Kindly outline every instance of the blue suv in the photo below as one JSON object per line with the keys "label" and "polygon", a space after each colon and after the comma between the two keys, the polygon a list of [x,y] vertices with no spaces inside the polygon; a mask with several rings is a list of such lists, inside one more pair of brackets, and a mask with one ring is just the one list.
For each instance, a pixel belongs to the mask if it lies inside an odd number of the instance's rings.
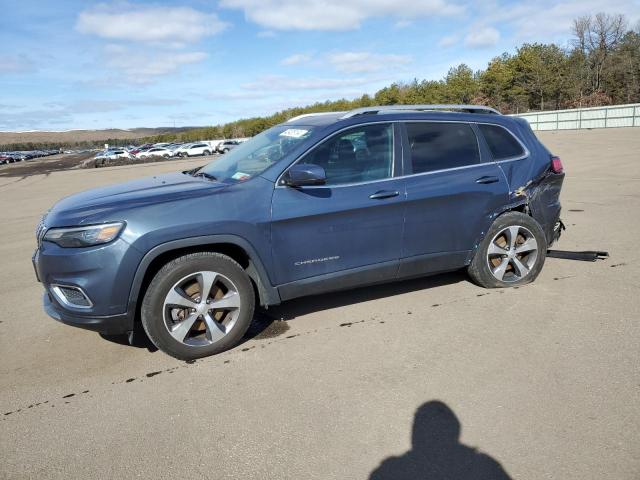
{"label": "blue suv", "polygon": [[472,281],[486,288],[518,286],[533,281],[542,269],[548,247],[561,232],[559,196],[564,176],[561,162],[540,143],[525,120],[502,115],[487,107],[460,105],[374,106],[351,111],[303,115],[263,132],[213,162],[194,170],[145,178],[118,185],[90,190],[61,200],[44,217],[37,231],[38,246],[33,261],[38,279],[45,285],[44,310],[57,321],[110,334],[131,333],[140,321],[148,337],[161,350],[179,359],[192,359],[218,353],[239,343],[250,324],[257,304],[266,307],[296,297],[467,268]]}

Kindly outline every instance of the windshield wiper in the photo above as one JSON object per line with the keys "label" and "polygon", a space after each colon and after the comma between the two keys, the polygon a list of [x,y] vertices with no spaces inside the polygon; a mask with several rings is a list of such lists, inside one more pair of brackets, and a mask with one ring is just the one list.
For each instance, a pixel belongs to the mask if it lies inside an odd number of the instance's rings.
{"label": "windshield wiper", "polygon": [[208,179],[208,180],[217,181],[217,178],[214,176],[203,171],[200,171],[192,175],[195,177],[200,177]]}

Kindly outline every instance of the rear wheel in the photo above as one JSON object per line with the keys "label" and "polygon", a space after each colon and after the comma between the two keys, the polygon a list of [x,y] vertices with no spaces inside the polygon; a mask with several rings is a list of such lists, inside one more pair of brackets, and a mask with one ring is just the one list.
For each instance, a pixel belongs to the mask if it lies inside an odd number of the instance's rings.
{"label": "rear wheel", "polygon": [[542,269],[545,261],[547,246],[544,232],[536,220],[525,214],[518,212],[508,212],[498,217],[493,224],[479,247],[468,269],[469,274],[475,283],[486,288],[496,288],[518,286],[534,281]]}
{"label": "rear wheel", "polygon": [[208,156],[211,155],[211,152],[207,150],[206,149],[203,153],[204,156]]}
{"label": "rear wheel", "polygon": [[255,298],[250,280],[240,265],[227,256],[210,252],[200,252],[180,257],[166,264],[154,277],[144,298],[141,311],[142,324],[151,341],[161,350],[177,359],[190,360],[215,354],[235,346],[243,336],[250,324],[253,316]]}
{"label": "rear wheel", "polygon": [[229,150],[230,149],[226,148],[224,149],[223,149],[222,153],[225,154],[229,152]]}

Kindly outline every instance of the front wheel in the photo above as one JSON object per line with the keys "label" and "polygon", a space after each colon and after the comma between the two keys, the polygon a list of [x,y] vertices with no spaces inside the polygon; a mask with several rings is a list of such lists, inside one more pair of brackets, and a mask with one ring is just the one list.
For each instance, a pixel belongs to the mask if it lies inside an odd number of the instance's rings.
{"label": "front wheel", "polygon": [[190,360],[216,354],[235,346],[242,338],[253,318],[255,298],[250,279],[240,265],[225,255],[209,252],[199,252],[180,257],[166,264],[154,277],[145,295],[141,310],[142,324],[150,340],[162,351],[178,359]]}
{"label": "front wheel", "polygon": [[546,238],[542,229],[536,220],[528,215],[518,212],[507,212],[496,219],[478,248],[468,270],[469,275],[475,283],[486,288],[498,288],[518,286],[534,281],[541,271],[545,261],[547,247]]}

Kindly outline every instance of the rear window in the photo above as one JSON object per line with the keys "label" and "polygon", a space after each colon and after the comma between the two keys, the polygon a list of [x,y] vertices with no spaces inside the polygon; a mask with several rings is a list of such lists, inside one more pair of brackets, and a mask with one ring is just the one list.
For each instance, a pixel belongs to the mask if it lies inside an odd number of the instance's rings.
{"label": "rear window", "polygon": [[502,160],[510,158],[519,157],[526,153],[520,143],[515,139],[513,135],[504,128],[493,125],[479,124],[478,126],[484,137],[495,160]]}
{"label": "rear window", "polygon": [[472,165],[480,162],[480,158],[476,136],[473,130],[468,124],[460,123],[438,123],[421,122],[406,124],[411,153],[413,173],[421,173]]}

